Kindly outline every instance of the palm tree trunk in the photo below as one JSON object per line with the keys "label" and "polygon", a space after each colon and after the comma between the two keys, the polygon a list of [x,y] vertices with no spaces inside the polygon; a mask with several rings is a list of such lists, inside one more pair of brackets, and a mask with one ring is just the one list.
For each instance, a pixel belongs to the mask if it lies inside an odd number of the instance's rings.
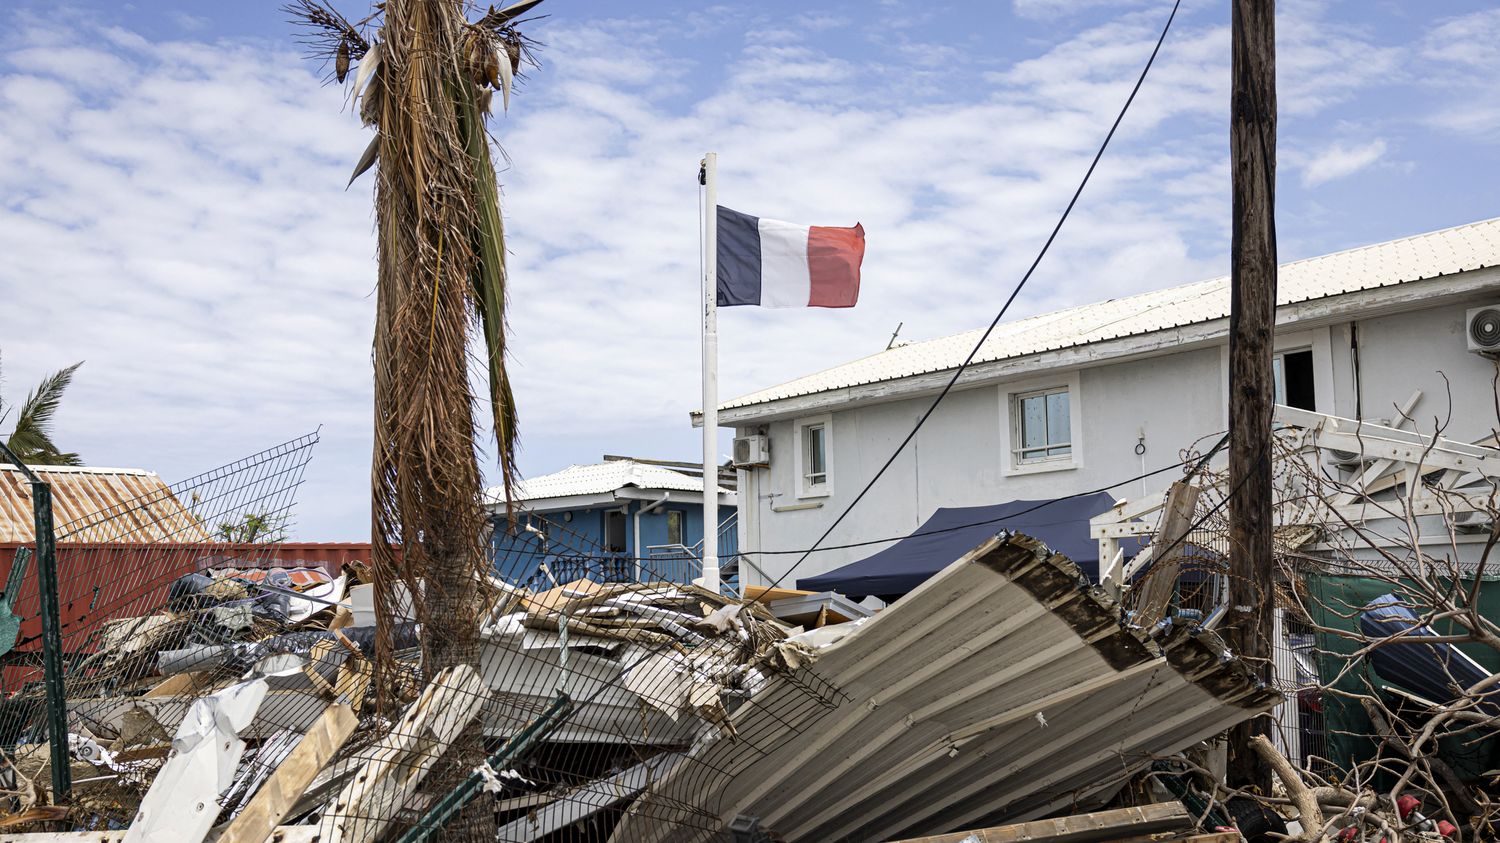
{"label": "palm tree trunk", "polygon": [[[488,565],[483,544],[482,483],[475,450],[474,396],[469,386],[467,344],[473,313],[473,278],[479,268],[474,244],[477,216],[475,167],[466,149],[455,98],[475,96],[476,88],[460,69],[466,31],[461,6],[456,0],[388,0],[380,47],[379,162],[376,202],[379,243],[378,311],[374,349],[375,385],[373,567],[382,630],[389,631],[401,615],[400,593],[411,594],[416,621],[422,624],[423,673],[429,678],[447,666],[478,663],[478,632]],[[478,723],[454,745],[429,781],[433,792],[445,792],[482,761],[485,752]],[[482,799],[471,813],[444,831],[448,839],[494,839],[494,817]],[[385,706],[396,701],[396,664],[384,635],[377,661],[382,667],[378,693]]]}

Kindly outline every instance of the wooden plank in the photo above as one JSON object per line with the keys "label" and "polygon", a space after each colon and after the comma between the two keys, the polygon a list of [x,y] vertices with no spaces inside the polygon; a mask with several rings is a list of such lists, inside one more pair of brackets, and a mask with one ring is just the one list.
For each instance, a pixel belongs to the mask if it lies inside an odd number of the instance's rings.
{"label": "wooden plank", "polygon": [[173,697],[200,692],[223,678],[210,671],[189,672],[172,675],[153,687],[142,695],[149,698]]}
{"label": "wooden plank", "polygon": [[1173,596],[1187,542],[1188,533],[1192,526],[1200,491],[1199,487],[1179,480],[1170,487],[1161,525],[1151,546],[1153,562],[1135,602],[1136,616],[1133,623],[1147,629],[1163,618]]}
{"label": "wooden plank", "polygon": [[811,595],[816,592],[786,588],[752,585],[744,587],[742,596],[745,601],[758,601],[764,603],[768,603],[786,598]]}
{"label": "wooden plank", "polygon": [[1110,810],[1086,814],[902,840],[891,843],[965,843],[970,840],[984,843],[1092,843],[1188,829],[1192,828],[1193,818],[1179,802],[1166,802],[1145,806]]}
{"label": "wooden plank", "polygon": [[348,705],[330,704],[244,809],[229,825],[219,839],[223,843],[265,843],[296,801],[358,726],[358,720]]}
{"label": "wooden plank", "polygon": [[321,843],[367,843],[380,837],[388,828],[397,811],[425,777],[453,741],[480,712],[488,691],[480,674],[465,664],[440,671],[392,730],[370,749],[367,762],[340,792],[322,825]]}

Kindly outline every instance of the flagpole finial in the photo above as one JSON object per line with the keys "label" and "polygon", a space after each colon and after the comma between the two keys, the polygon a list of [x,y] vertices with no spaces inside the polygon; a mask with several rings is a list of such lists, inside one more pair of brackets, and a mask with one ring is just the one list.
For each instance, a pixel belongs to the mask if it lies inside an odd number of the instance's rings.
{"label": "flagpole finial", "polygon": [[706,160],[700,160],[700,169],[698,175],[698,179],[701,186],[705,186],[707,182],[707,167]]}

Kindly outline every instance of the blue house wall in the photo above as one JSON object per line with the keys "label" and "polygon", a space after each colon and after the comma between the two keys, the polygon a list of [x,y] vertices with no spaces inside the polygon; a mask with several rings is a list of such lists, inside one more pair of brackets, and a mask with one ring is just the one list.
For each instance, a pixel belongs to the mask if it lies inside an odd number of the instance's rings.
{"label": "blue house wall", "polygon": [[[639,517],[640,547],[636,545],[635,527],[638,514],[650,501],[622,501],[609,506],[549,512],[541,515],[518,514],[514,529],[504,515],[493,516],[492,555],[496,575],[509,583],[534,587],[544,578],[538,564],[547,559],[554,576],[564,581],[577,578],[574,574],[611,580],[658,579],[686,580],[680,560],[651,558],[650,548],[669,544],[669,511],[679,512],[683,520],[683,544],[698,555],[703,535],[702,507],[696,503],[668,502]],[[736,506],[720,505],[718,511],[720,526],[719,555],[722,560],[737,552]],[[624,549],[612,553],[606,548],[608,513],[621,511],[624,506]],[[546,534],[544,538],[523,528],[528,521]],[[587,560],[582,569],[565,561],[570,559]]]}

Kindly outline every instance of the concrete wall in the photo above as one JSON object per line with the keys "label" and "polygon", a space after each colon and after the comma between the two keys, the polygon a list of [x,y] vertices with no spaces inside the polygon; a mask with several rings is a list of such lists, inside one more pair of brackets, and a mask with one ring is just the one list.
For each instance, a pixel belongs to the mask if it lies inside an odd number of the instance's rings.
{"label": "concrete wall", "polygon": [[[1112,487],[1115,483],[1179,461],[1181,450],[1194,444],[1207,450],[1227,426],[1227,342],[1151,357],[1056,371],[1045,376],[965,388],[951,393],[877,484],[822,544],[836,549],[812,554],[789,572],[801,554],[748,556],[763,574],[747,573],[750,584],[784,576],[784,585],[865,557],[887,545],[839,546],[908,534],[939,507],[982,505],[1020,499],[1052,498],[1106,487],[1119,500],[1161,490],[1181,474],[1174,471]],[[1450,414],[1444,374],[1452,384],[1451,438],[1474,442],[1498,424],[1491,385],[1496,364],[1465,349],[1465,308],[1494,299],[1489,295],[1436,307],[1328,325],[1279,331],[1277,351],[1312,349],[1317,411],[1348,417],[1356,416],[1356,387],[1350,337],[1357,334],[1359,357],[1358,405],[1367,419],[1391,418],[1416,388],[1425,393],[1415,412],[1422,429],[1431,432],[1434,418]],[[770,422],[771,467],[740,472],[740,547],[747,552],[792,550],[810,547],[883,464],[933,400],[921,397],[832,411],[831,490],[826,497],[798,498],[794,474],[795,419]],[[1075,468],[1029,474],[1011,474],[1004,442],[1010,422],[1004,395],[1009,389],[1047,386],[1077,377],[1072,406],[1081,423],[1081,448]]]}

